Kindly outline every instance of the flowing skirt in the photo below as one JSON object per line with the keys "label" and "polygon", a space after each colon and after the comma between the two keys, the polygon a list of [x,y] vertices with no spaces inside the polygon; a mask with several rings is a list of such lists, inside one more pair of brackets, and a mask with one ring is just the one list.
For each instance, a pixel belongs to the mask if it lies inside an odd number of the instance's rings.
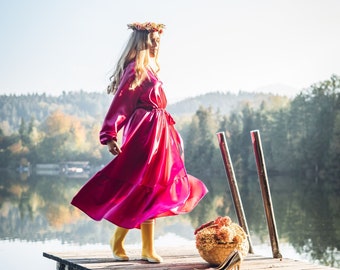
{"label": "flowing skirt", "polygon": [[181,139],[174,126],[174,122],[169,113],[162,109],[154,109],[150,111],[142,109],[137,109],[124,130],[122,148],[122,152],[89,180],[74,197],[71,203],[80,209],[93,219],[98,221],[102,219],[106,219],[118,226],[130,229],[139,228],[141,223],[148,219],[181,214],[190,212],[204,196],[208,191],[203,182],[187,173],[184,164]]}

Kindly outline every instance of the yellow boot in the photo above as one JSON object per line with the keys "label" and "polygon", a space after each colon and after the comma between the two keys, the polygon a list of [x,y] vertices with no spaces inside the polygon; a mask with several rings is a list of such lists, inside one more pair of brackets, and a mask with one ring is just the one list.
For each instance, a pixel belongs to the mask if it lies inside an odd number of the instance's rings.
{"label": "yellow boot", "polygon": [[155,252],[154,247],[154,227],[155,221],[156,220],[152,219],[146,221],[141,224],[141,228],[142,246],[142,260],[145,260],[152,263],[160,263],[164,260]]}
{"label": "yellow boot", "polygon": [[125,237],[128,232],[128,229],[127,229],[120,227],[117,226],[115,232],[110,241],[110,245],[113,253],[113,257],[117,260],[122,261],[127,261],[130,259],[129,258],[126,254],[124,247],[124,243]]}

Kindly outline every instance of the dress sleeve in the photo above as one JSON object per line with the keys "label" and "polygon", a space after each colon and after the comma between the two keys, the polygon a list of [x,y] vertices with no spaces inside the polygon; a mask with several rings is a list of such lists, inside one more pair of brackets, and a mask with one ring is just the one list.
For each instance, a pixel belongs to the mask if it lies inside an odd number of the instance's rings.
{"label": "dress sleeve", "polygon": [[113,140],[117,140],[117,134],[120,129],[124,126],[135,109],[137,104],[139,95],[137,89],[131,90],[129,88],[131,84],[135,77],[135,73],[134,64],[130,63],[126,68],[122,76],[120,84],[107,113],[104,119],[102,127],[100,133],[100,140],[101,144],[107,144],[107,142]]}

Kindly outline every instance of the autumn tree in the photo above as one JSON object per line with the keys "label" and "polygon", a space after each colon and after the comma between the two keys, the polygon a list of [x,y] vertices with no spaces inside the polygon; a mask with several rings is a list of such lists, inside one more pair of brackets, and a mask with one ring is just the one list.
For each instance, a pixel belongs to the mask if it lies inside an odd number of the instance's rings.
{"label": "autumn tree", "polygon": [[65,114],[60,110],[56,110],[46,119],[42,126],[42,130],[45,136],[37,148],[39,155],[40,162],[58,162],[71,159],[89,150],[90,147],[87,144],[85,129],[78,118]]}

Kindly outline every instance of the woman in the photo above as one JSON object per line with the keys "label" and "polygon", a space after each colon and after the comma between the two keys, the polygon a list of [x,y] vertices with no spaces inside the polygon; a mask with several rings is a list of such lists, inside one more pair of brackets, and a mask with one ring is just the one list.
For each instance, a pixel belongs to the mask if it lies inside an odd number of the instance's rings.
{"label": "woman", "polygon": [[[95,220],[105,219],[118,226],[110,242],[114,258],[118,260],[128,260],[123,244],[129,228],[141,228],[142,244],[142,259],[150,262],[159,263],[163,259],[154,251],[154,226],[155,218],[175,215],[189,212],[194,208],[207,192],[205,185],[199,180],[186,173],[182,154],[183,150],[180,136],[174,127],[175,121],[165,109],[167,101],[157,74],[159,70],[158,55],[160,36],[164,28],[164,24],[146,23],[134,23],[127,26],[133,31],[126,47],[116,66],[108,92],[114,94],[114,98],[105,118],[100,133],[100,142],[108,146],[108,150],[116,157],[107,165],[87,182],[73,199],[72,204],[80,209]],[[117,132],[124,127],[121,147],[117,142]]]}

